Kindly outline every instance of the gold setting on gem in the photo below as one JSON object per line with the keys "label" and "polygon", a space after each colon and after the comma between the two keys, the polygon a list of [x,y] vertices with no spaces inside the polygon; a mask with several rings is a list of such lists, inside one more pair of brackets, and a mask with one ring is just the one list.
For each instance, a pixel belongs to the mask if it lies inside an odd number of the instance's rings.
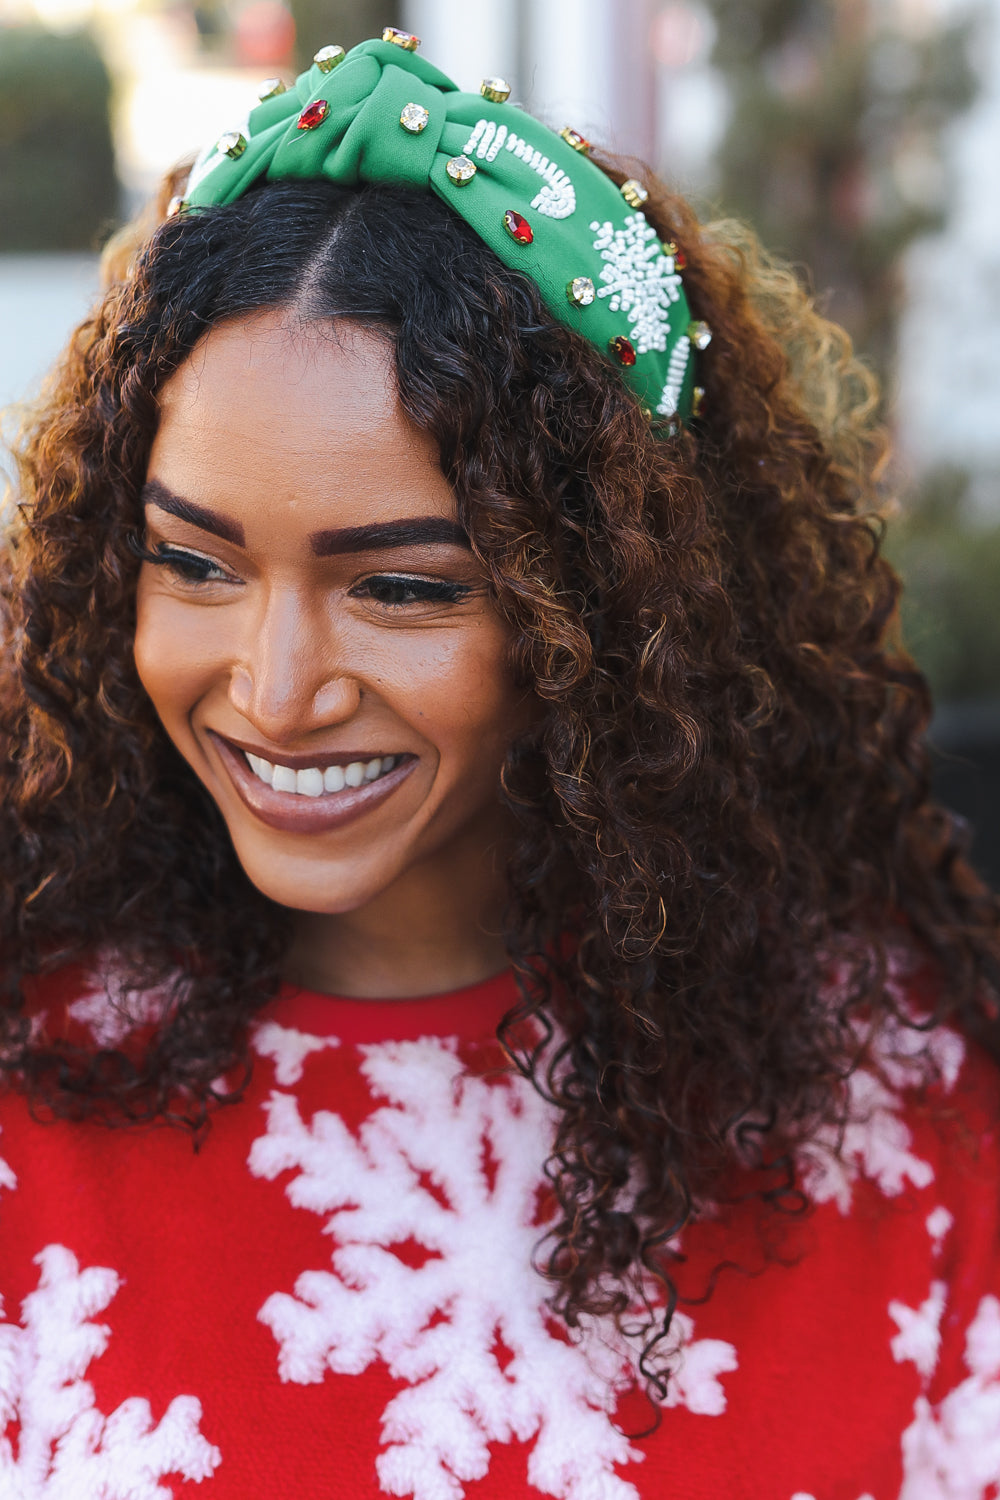
{"label": "gold setting on gem", "polygon": [[581,133],[570,126],[566,126],[559,133],[561,138],[565,141],[575,150],[582,153],[588,153],[591,149],[591,144]]}
{"label": "gold setting on gem", "polygon": [[287,91],[287,85],[280,77],[272,77],[262,81],[258,88],[257,97],[260,102],[282,95]]}
{"label": "gold setting on gem", "polygon": [[690,323],[686,331],[687,336],[693,346],[700,351],[704,351],[712,341],[712,333],[708,324],[700,320],[695,320]]}
{"label": "gold setting on gem", "polygon": [[330,73],[345,59],[346,51],[341,45],[327,45],[318,50],[313,59],[314,64],[324,73]]}
{"label": "gold setting on gem", "polygon": [[692,415],[695,419],[703,414],[705,397],[705,388],[701,386],[694,386],[692,396]]}
{"label": "gold setting on gem", "polygon": [[216,149],[231,159],[238,159],[245,151],[247,147],[247,139],[241,132],[231,131],[223,134],[218,140]]}
{"label": "gold setting on gem", "polygon": [[566,294],[570,303],[580,307],[590,306],[596,299],[596,290],[593,280],[586,276],[577,276],[568,282],[566,288]]}
{"label": "gold setting on gem", "polygon": [[425,129],[429,121],[429,111],[423,106],[415,102],[410,102],[405,105],[400,115],[400,125],[411,134],[419,134]]}
{"label": "gold setting on gem", "polygon": [[445,170],[451,182],[457,186],[463,186],[470,182],[476,174],[477,166],[467,155],[461,154],[447,161]]}
{"label": "gold setting on gem", "polygon": [[511,86],[501,77],[489,77],[482,80],[480,87],[480,94],[490,102],[499,103],[506,102],[511,92]]}
{"label": "gold setting on gem", "polygon": [[644,185],[637,179],[628,179],[621,185],[620,190],[622,196],[632,209],[639,209],[648,200],[648,192]]}
{"label": "gold setting on gem", "polygon": [[382,33],[382,41],[392,43],[410,52],[415,52],[420,44],[420,40],[417,36],[397,28],[385,27]]}

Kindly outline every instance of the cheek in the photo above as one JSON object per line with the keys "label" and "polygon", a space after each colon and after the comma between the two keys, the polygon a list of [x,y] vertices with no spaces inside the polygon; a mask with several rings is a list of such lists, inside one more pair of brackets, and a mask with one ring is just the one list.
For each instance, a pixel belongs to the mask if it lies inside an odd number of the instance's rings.
{"label": "cheek", "polygon": [[220,662],[219,643],[194,611],[179,607],[176,601],[166,598],[140,580],[137,596],[137,619],[134,646],[134,657],[139,678],[165,725],[173,715],[184,712],[205,689],[219,670]]}
{"label": "cheek", "polygon": [[529,722],[524,692],[515,687],[507,664],[508,644],[506,631],[493,620],[465,636],[445,661],[430,662],[421,676],[422,690],[410,689],[414,721],[424,725],[426,736],[437,744],[443,762],[452,761],[454,769],[478,780],[477,772],[494,781],[510,739]]}

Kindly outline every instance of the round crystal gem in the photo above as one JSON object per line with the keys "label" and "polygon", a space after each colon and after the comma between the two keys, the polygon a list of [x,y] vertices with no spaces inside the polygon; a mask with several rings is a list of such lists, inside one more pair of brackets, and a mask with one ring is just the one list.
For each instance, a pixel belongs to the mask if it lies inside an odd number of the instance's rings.
{"label": "round crystal gem", "polygon": [[263,102],[271,98],[279,96],[287,91],[287,87],[284,81],[278,77],[272,77],[262,81],[258,88],[257,96],[259,101]]}
{"label": "round crystal gem", "polygon": [[577,276],[568,283],[566,290],[568,300],[576,306],[589,306],[595,301],[596,293],[594,282],[588,276]]}
{"label": "round crystal gem", "polygon": [[609,347],[612,353],[623,367],[631,367],[635,365],[637,357],[635,348],[629,339],[623,335],[619,335],[609,340]]}
{"label": "round crystal gem", "polygon": [[584,153],[590,152],[591,144],[580,132],[566,125],[559,133],[562,139],[566,141],[574,150]]}
{"label": "round crystal gem", "polygon": [[628,204],[635,209],[641,208],[648,198],[648,192],[644,185],[637,179],[629,179],[621,185],[620,192]]}
{"label": "round crystal gem", "polygon": [[217,150],[234,160],[238,158],[245,152],[247,145],[246,137],[241,133],[234,130],[223,134],[217,142]]}
{"label": "round crystal gem", "polygon": [[423,106],[415,102],[411,102],[405,105],[400,115],[400,123],[404,129],[413,134],[419,134],[424,130],[430,118],[428,110]]}
{"label": "round crystal gem", "polygon": [[530,224],[524,217],[513,210],[508,209],[503,216],[503,221],[506,231],[515,242],[523,245],[532,244],[534,236]]}
{"label": "round crystal gem", "polygon": [[420,39],[415,35],[393,27],[385,27],[382,33],[382,42],[390,42],[410,52],[415,52],[420,44]]}
{"label": "round crystal gem", "polygon": [[324,99],[318,99],[304,108],[297,119],[297,129],[303,131],[315,129],[323,122],[329,111],[329,102]]}
{"label": "round crystal gem", "polygon": [[346,55],[345,49],[338,45],[327,45],[318,50],[313,59],[314,64],[324,73],[329,73],[343,61]]}
{"label": "round crystal gem", "polygon": [[712,340],[712,333],[708,324],[703,321],[697,320],[690,323],[687,330],[687,336],[693,345],[700,351],[706,350]]}
{"label": "round crystal gem", "polygon": [[483,97],[492,102],[501,103],[507,100],[511,92],[511,86],[501,77],[489,77],[482,80],[480,87],[480,92]]}
{"label": "round crystal gem", "polygon": [[477,170],[476,165],[468,156],[462,154],[448,160],[446,164],[446,173],[453,184],[460,186],[469,183],[475,175]]}

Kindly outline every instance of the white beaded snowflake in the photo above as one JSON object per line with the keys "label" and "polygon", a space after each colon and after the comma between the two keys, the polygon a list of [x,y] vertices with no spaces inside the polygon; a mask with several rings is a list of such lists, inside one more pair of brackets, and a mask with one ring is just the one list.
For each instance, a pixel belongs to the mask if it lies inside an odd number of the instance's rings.
{"label": "white beaded snowflake", "polygon": [[599,297],[607,298],[610,310],[626,312],[631,329],[630,335],[638,354],[666,351],[670,331],[670,309],[680,298],[681,280],[673,259],[663,253],[656,232],[640,212],[626,215],[623,227],[616,230],[610,221],[593,221],[590,226],[595,235],[593,246],[605,263],[600,275]]}

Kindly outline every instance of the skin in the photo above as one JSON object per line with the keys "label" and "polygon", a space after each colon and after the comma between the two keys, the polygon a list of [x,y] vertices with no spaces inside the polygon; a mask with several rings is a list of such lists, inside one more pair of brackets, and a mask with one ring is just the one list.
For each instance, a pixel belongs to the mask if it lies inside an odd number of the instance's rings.
{"label": "skin", "polygon": [[[383,998],[439,992],[479,981],[505,965],[499,936],[507,823],[498,795],[499,768],[512,737],[532,721],[536,701],[514,685],[506,664],[509,634],[488,595],[480,566],[463,540],[352,539],[365,550],[341,551],[333,531],[413,520],[457,527],[456,505],[432,440],[409,421],[398,402],[387,340],[350,324],[306,324],[274,311],[214,327],[162,389],[160,421],[144,491],[148,550],[167,563],[144,562],[139,580],[135,655],[140,678],[170,738],[222,810],[238,857],[256,887],[297,914],[287,977],[327,993]],[[233,740],[280,764],[283,758],[409,756],[393,790],[344,824],[313,831],[269,827],[247,804],[238,784],[252,782]]]}

